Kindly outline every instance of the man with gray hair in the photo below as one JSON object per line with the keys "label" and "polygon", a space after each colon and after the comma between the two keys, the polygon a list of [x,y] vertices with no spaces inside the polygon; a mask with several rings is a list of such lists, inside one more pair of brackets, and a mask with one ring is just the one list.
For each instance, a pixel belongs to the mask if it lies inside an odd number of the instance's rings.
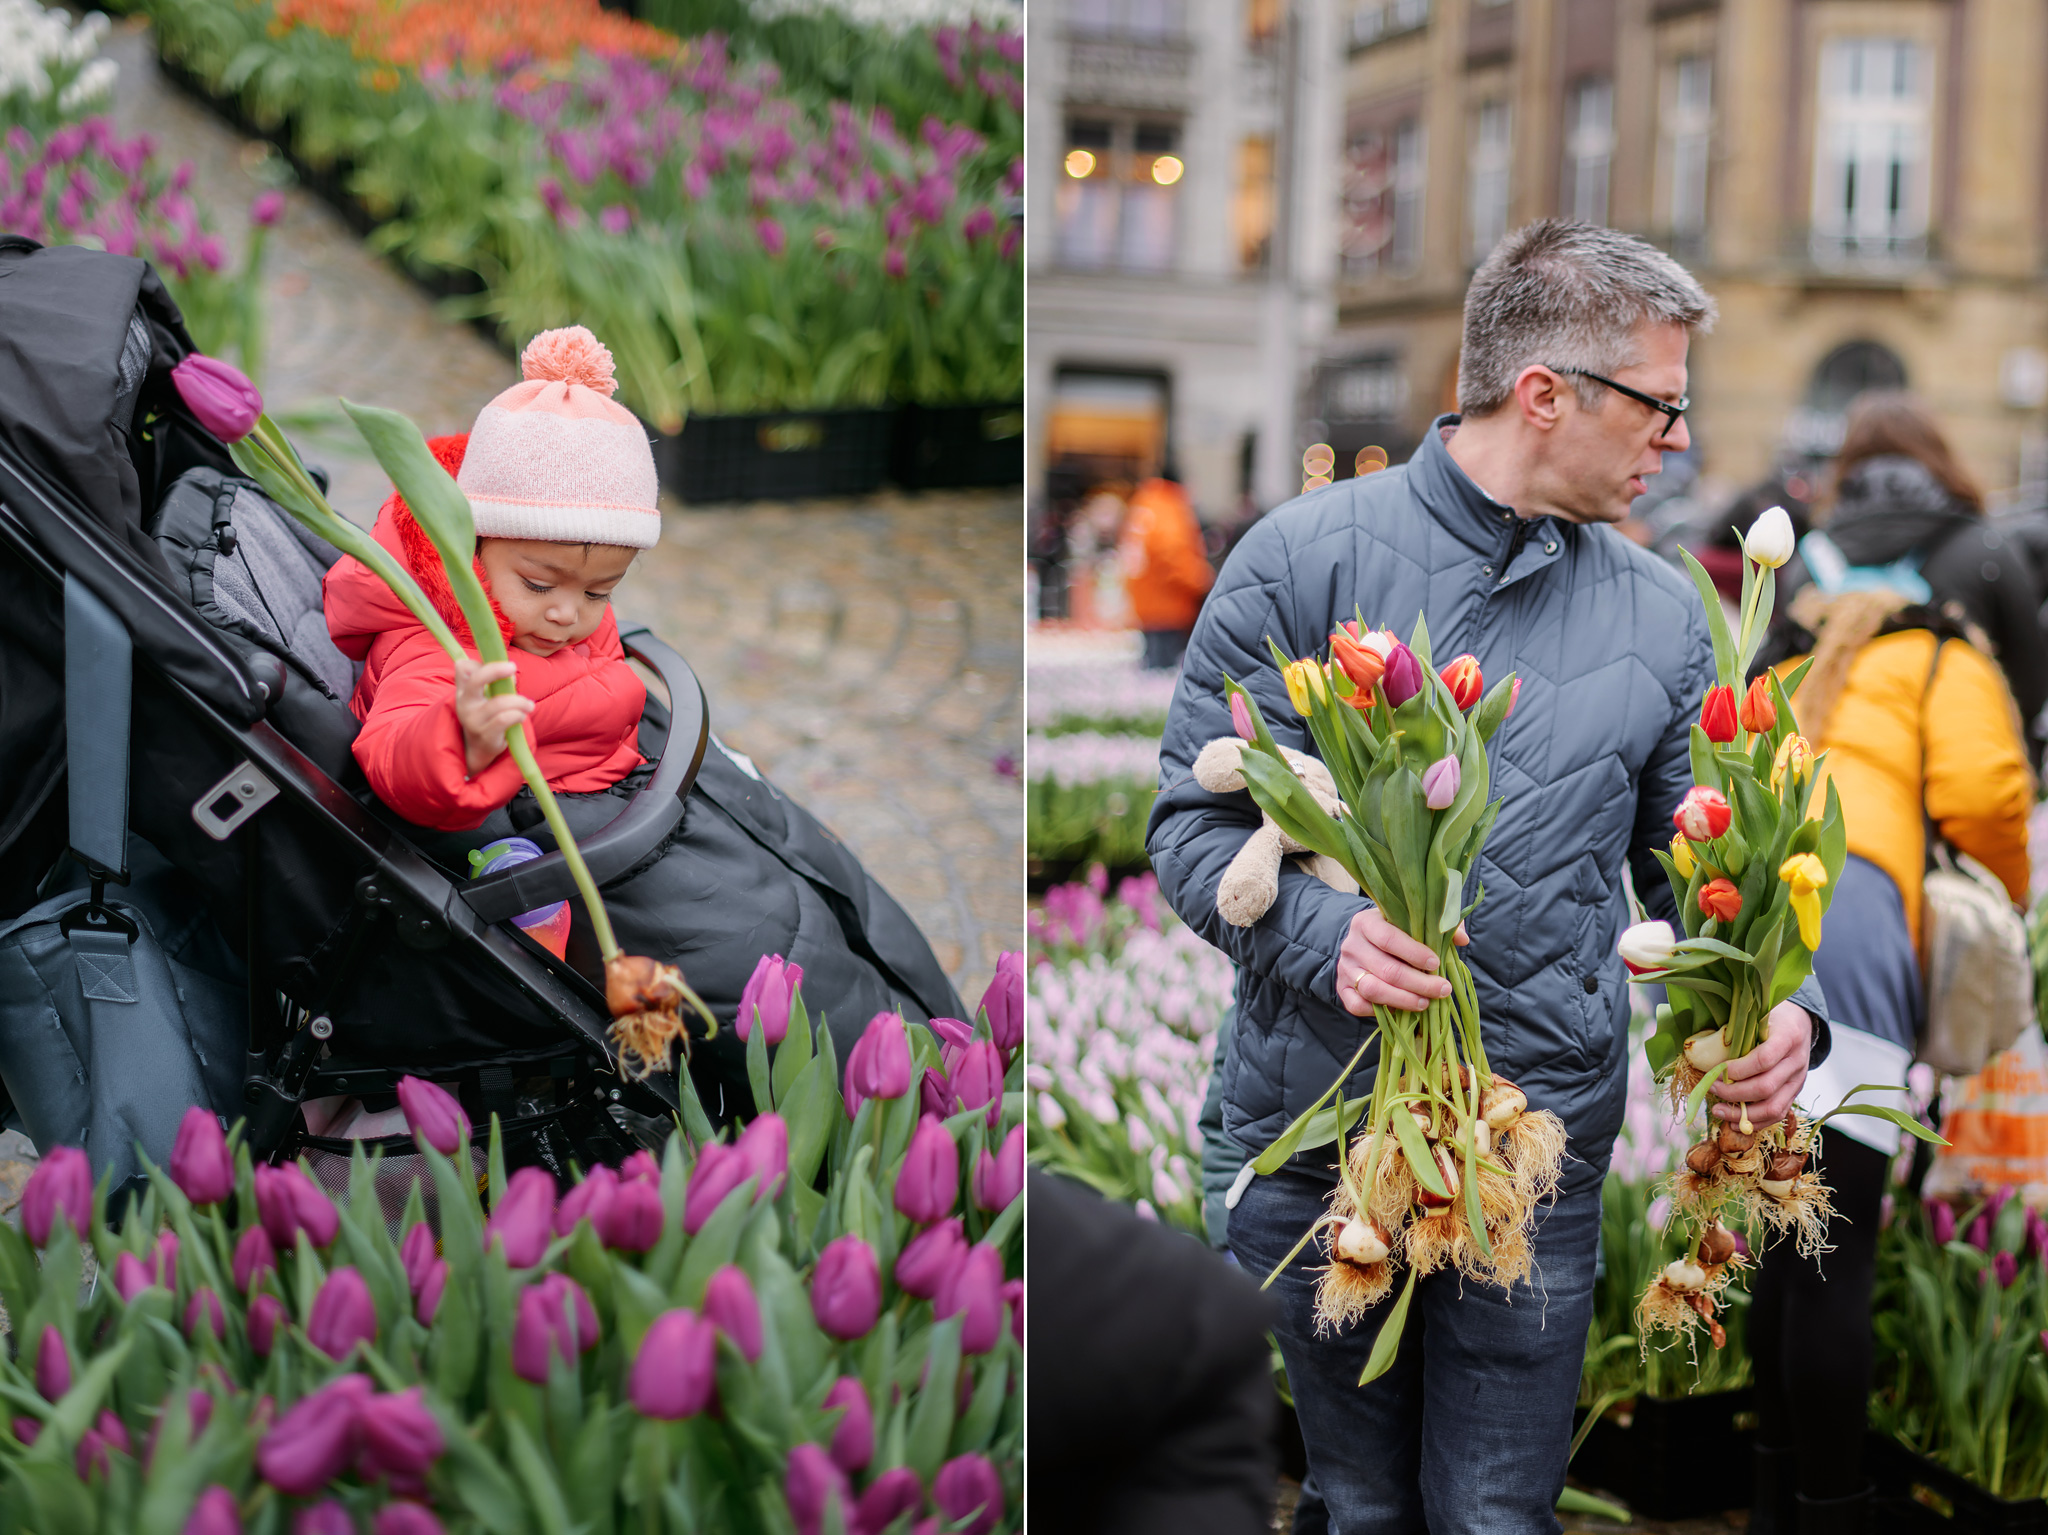
{"label": "man with gray hair", "polygon": [[[1623,860],[1656,916],[1676,917],[1651,851],[1669,843],[1674,808],[1690,785],[1689,733],[1715,672],[1699,595],[1684,576],[1614,531],[1667,452],[1684,451],[1688,340],[1713,323],[1714,303],[1687,272],[1652,246],[1602,227],[1545,220],[1508,235],[1474,276],[1466,300],[1458,414],[1437,420],[1408,465],[1324,488],[1274,512],[1245,537],[1222,572],[1194,633],[1167,724],[1148,847],[1163,890],[1179,914],[1237,962],[1236,1021],[1223,1071],[1224,1130],[1250,1158],[1326,1089],[1369,1028],[1373,1003],[1414,1010],[1451,993],[1431,954],[1363,901],[1289,866],[1269,912],[1248,928],[1225,923],[1215,907],[1220,876],[1261,818],[1248,793],[1212,795],[1189,772],[1201,746],[1232,731],[1222,677],[1247,685],[1283,744],[1315,750],[1265,646],[1268,635],[1292,656],[1322,653],[1334,624],[1355,614],[1404,638],[1422,613],[1439,660],[1469,651],[1489,678],[1521,677],[1519,705],[1491,743],[1494,790],[1505,802],[1475,873],[1486,893],[1469,922],[1469,948],[1490,1065],[1563,1119],[1572,1140],[1565,1180],[1535,1233],[1536,1282],[1508,1292],[1440,1272],[1418,1283],[1394,1367],[1366,1388],[1357,1385],[1386,1307],[1341,1336],[1317,1336],[1312,1299],[1320,1248],[1282,1262],[1323,1211],[1336,1176],[1329,1144],[1243,1186],[1228,1219],[1230,1247],[1260,1280],[1278,1268],[1279,1338],[1316,1480],[1340,1535],[1478,1535],[1555,1530],[1592,1294],[1603,1180],[1624,1109],[1629,998],[1616,942],[1627,921]],[[1730,1066],[1714,1113],[1766,1122],[1784,1113],[1827,1041],[1817,987],[1773,1012],[1768,1042]],[[1365,1099],[1377,1064],[1372,1052],[1345,1095]]]}

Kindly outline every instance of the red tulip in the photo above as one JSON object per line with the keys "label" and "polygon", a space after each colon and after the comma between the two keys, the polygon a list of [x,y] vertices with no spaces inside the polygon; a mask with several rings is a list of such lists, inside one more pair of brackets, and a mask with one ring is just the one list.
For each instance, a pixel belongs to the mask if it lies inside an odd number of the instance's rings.
{"label": "red tulip", "polygon": [[897,1286],[912,1296],[929,1300],[936,1296],[952,1272],[965,1258],[967,1250],[961,1218],[956,1217],[930,1227],[912,1238],[899,1253],[894,1272]]}
{"label": "red tulip", "polygon": [[501,1241],[506,1262],[513,1268],[532,1268],[540,1262],[549,1244],[555,1211],[555,1187],[552,1175],[543,1168],[529,1165],[512,1173],[505,1192],[485,1226],[484,1240],[487,1251],[495,1240]]}
{"label": "red tulip", "polygon": [[285,1307],[277,1297],[267,1294],[259,1294],[250,1302],[247,1320],[247,1330],[252,1350],[260,1357],[268,1357],[273,1349],[278,1328],[286,1321]]}
{"label": "red tulip", "polygon": [[882,1531],[899,1518],[915,1513],[922,1507],[924,1499],[923,1486],[915,1470],[908,1467],[897,1467],[880,1474],[859,1497],[854,1527],[865,1531]]}
{"label": "red tulip", "polygon": [[514,1371],[523,1379],[542,1386],[548,1382],[550,1354],[558,1353],[572,1365],[579,1354],[593,1348],[598,1340],[598,1321],[588,1297],[580,1286],[563,1274],[551,1272],[539,1283],[520,1292],[512,1348]]}
{"label": "red tulip", "polygon": [[993,1157],[986,1150],[981,1154],[973,1176],[973,1199],[977,1208],[991,1212],[1005,1210],[1023,1189],[1025,1154],[1023,1125],[1013,1128]]}
{"label": "red tulip", "polygon": [[713,1325],[729,1338],[749,1364],[759,1362],[764,1342],[761,1314],[754,1290],[746,1273],[735,1265],[728,1264],[716,1271],[708,1283],[704,1295],[702,1311],[704,1321]]}
{"label": "red tulip", "polygon": [[203,427],[225,443],[238,442],[252,431],[263,412],[263,398],[244,373],[228,363],[195,352],[188,355],[172,369],[171,378],[181,399]]}
{"label": "red tulip", "polygon": [[761,956],[740,1000],[736,1032],[741,1041],[749,1040],[757,1018],[764,1030],[765,1042],[772,1047],[781,1044],[787,1035],[794,996],[801,982],[803,967],[787,962],[780,954]]}
{"label": "red tulip", "polygon": [[1728,878],[1722,877],[1710,881],[1699,890],[1698,903],[1703,914],[1720,921],[1731,922],[1739,915],[1742,905],[1741,897],[1735,885]]}
{"label": "red tulip", "polygon": [[952,1212],[957,1198],[959,1181],[959,1151],[941,1120],[927,1115],[921,1120],[908,1145],[904,1162],[897,1172],[893,1200],[896,1210],[921,1226],[941,1220]]}
{"label": "red tulip", "polygon": [[866,1098],[895,1099],[908,1091],[911,1081],[911,1060],[903,1020],[894,1013],[877,1013],[849,1053],[846,1070],[845,1099],[848,1115],[857,1115],[861,1102]]}
{"label": "red tulip", "polygon": [[174,1183],[196,1206],[219,1203],[235,1191],[235,1168],[218,1118],[209,1110],[194,1104],[183,1116],[172,1150],[169,1172]]}
{"label": "red tulip", "polygon": [[1002,1517],[1004,1504],[1000,1478],[992,1464],[979,1454],[968,1454],[948,1462],[939,1470],[932,1487],[933,1500],[947,1523],[954,1524],[975,1516],[962,1535],[986,1535]]}
{"label": "red tulip", "polygon": [[69,1350],[60,1332],[53,1326],[45,1326],[38,1341],[35,1368],[35,1385],[38,1393],[52,1403],[59,1401],[71,1388],[73,1373]]}
{"label": "red tulip", "polygon": [[790,1451],[785,1480],[785,1495],[798,1535],[819,1535],[828,1506],[836,1499],[843,1514],[852,1507],[851,1491],[845,1475],[832,1461],[825,1451],[815,1444],[799,1443]]}
{"label": "red tulip", "polygon": [[378,1329],[375,1308],[367,1286],[358,1269],[344,1265],[331,1272],[316,1295],[304,1329],[307,1342],[336,1360],[346,1358],[358,1343],[373,1343]]}
{"label": "red tulip", "polygon": [[1731,742],[1736,737],[1738,724],[1737,707],[1732,687],[1723,684],[1709,688],[1704,701],[1699,722],[1701,728],[1710,741],[1720,744]]}
{"label": "red tulip", "polygon": [[963,1316],[961,1348],[964,1355],[984,1354],[993,1349],[1001,1334],[1003,1269],[1000,1252],[984,1243],[971,1246],[963,1262],[952,1271],[934,1302],[934,1317],[941,1320],[957,1315]]}
{"label": "red tulip", "polygon": [[641,1416],[666,1421],[680,1420],[701,1413],[710,1405],[715,1391],[715,1327],[687,1309],[675,1309],[658,1316],[643,1339],[628,1380],[627,1397]]}
{"label": "red tulip", "polygon": [[1743,730],[1753,734],[1766,733],[1774,728],[1777,717],[1774,699],[1765,676],[1760,676],[1751,682],[1743,697],[1738,713],[1738,720]]}
{"label": "red tulip", "polygon": [[192,1294],[184,1314],[184,1329],[187,1337],[195,1337],[202,1326],[208,1329],[216,1339],[224,1338],[226,1333],[225,1313],[220,1297],[210,1286],[199,1286]]}
{"label": "red tulip", "polygon": [[315,1247],[326,1247],[334,1241],[339,1229],[339,1214],[331,1200],[296,1163],[277,1168],[260,1163],[254,1170],[254,1186],[259,1219],[275,1247],[286,1250],[295,1246],[299,1231],[304,1231]]}
{"label": "red tulip", "polygon": [[23,1231],[37,1248],[48,1245],[54,1219],[61,1215],[83,1237],[91,1223],[94,1184],[89,1159],[81,1149],[59,1145],[46,1151],[24,1186],[20,1202]]}
{"label": "red tulip", "polygon": [[833,1240],[820,1253],[810,1286],[814,1315],[820,1327],[831,1336],[845,1342],[865,1335],[873,1329],[880,1312],[881,1282],[875,1253],[859,1236],[849,1233]]}
{"label": "red tulip", "polygon": [[431,1146],[444,1156],[454,1156],[470,1132],[469,1122],[457,1099],[437,1084],[408,1074],[400,1079],[397,1090],[400,1107],[417,1142],[423,1146]]}
{"label": "red tulip", "polygon": [[248,1229],[238,1241],[233,1257],[232,1270],[234,1281],[239,1291],[247,1294],[262,1272],[276,1270],[276,1253],[268,1235],[260,1224]]}
{"label": "red tulip", "polygon": [[617,1185],[614,1196],[597,1215],[594,1222],[596,1233],[604,1246],[615,1251],[641,1253],[651,1250],[660,1239],[665,1222],[665,1213],[658,1188],[642,1180]]}
{"label": "red tulip", "polygon": [[1700,842],[1716,839],[1726,833],[1732,818],[1732,809],[1721,791],[1702,786],[1696,786],[1687,792],[1673,816],[1673,824],[1689,841]]}
{"label": "red tulip", "polygon": [[373,1521],[372,1535],[445,1535],[444,1526],[429,1509],[411,1501],[401,1501],[388,1504],[377,1513]]}
{"label": "red tulip", "polygon": [[432,1413],[421,1402],[421,1388],[414,1387],[404,1391],[371,1397],[363,1404],[359,1420],[361,1440],[356,1462],[359,1473],[367,1480],[386,1479],[416,1481],[443,1452],[445,1443],[441,1428]]}
{"label": "red tulip", "polygon": [[829,1453],[833,1462],[849,1475],[866,1467],[872,1460],[876,1448],[872,1410],[864,1385],[857,1376],[842,1375],[832,1386],[823,1403],[824,1410],[844,1409],[843,1415],[834,1429]]}
{"label": "red tulip", "polygon": [[723,1200],[753,1175],[748,1157],[735,1146],[711,1141],[704,1146],[690,1172],[685,1194],[683,1226],[687,1235],[696,1236]]}
{"label": "red tulip", "polygon": [[761,1114],[746,1126],[734,1143],[757,1182],[754,1199],[771,1198],[778,1194],[787,1178],[789,1138],[788,1124],[780,1115],[771,1112]]}
{"label": "red tulip", "polygon": [[1469,710],[1483,695],[1483,674],[1475,657],[1468,653],[1457,657],[1440,673],[1460,711]]}
{"label": "red tulip", "polygon": [[374,1391],[367,1376],[351,1373],[299,1400],[264,1437],[256,1452],[256,1467],[264,1479],[281,1491],[295,1497],[309,1497],[343,1471],[353,1459],[359,1439],[361,1410]]}
{"label": "red tulip", "polygon": [[422,1326],[431,1325],[444,1291],[448,1275],[448,1263],[442,1259],[435,1259],[424,1274],[419,1289],[415,1309],[415,1316]]}
{"label": "red tulip", "polygon": [[200,1493],[193,1510],[183,1528],[182,1535],[243,1535],[236,1498],[228,1488],[214,1483]]}

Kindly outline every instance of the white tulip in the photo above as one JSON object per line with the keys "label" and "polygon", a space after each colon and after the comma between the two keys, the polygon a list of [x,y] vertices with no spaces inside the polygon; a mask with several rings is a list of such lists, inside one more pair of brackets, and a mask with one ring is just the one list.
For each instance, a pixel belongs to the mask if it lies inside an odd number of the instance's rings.
{"label": "white tulip", "polygon": [[1650,921],[1633,925],[1621,934],[1618,944],[1618,952],[1632,972],[1637,973],[1664,968],[1669,964],[1677,939],[1671,924],[1661,921]]}
{"label": "white tulip", "polygon": [[1788,515],[1781,506],[1773,506],[1762,513],[1752,525],[1744,541],[1745,552],[1749,558],[1772,570],[1781,567],[1790,559],[1795,547],[1794,531]]}

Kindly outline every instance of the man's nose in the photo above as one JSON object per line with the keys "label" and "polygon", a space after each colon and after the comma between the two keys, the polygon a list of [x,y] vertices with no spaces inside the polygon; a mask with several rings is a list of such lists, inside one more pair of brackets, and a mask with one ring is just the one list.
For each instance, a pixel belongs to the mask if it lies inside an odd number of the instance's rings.
{"label": "man's nose", "polygon": [[1662,451],[1683,452],[1689,448],[1690,440],[1687,422],[1685,416],[1681,416],[1653,441]]}

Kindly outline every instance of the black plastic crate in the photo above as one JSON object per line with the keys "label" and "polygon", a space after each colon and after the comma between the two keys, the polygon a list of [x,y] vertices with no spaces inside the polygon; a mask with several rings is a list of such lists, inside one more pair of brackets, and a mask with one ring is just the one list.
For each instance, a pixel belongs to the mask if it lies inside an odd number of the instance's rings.
{"label": "black plastic crate", "polygon": [[894,480],[906,490],[1000,486],[1022,483],[1024,476],[1024,413],[1021,401],[942,406],[907,404],[899,414],[892,471]]}
{"label": "black plastic crate", "polygon": [[1944,1535],[1948,1532],[1969,1532],[1973,1535],[2048,1535],[2048,1502],[2039,1499],[2013,1500],[1995,1496],[1886,1435],[1873,1431],[1866,1436],[1865,1469],[1877,1488],[1878,1500],[1872,1524],[1874,1535]]}
{"label": "black plastic crate", "polygon": [[[1752,1432],[1752,1392],[1746,1388],[1678,1398],[1643,1397],[1610,1408],[1589,1434],[1569,1468],[1573,1479],[1616,1496],[1637,1514],[1662,1521],[1703,1517],[1749,1506]],[[1701,1467],[1716,1467],[1715,1475],[1702,1476]]]}
{"label": "black plastic crate", "polygon": [[892,409],[843,409],[736,415],[691,415],[678,435],[661,437],[654,448],[661,481],[687,503],[861,495],[877,490],[887,476],[896,412]]}

